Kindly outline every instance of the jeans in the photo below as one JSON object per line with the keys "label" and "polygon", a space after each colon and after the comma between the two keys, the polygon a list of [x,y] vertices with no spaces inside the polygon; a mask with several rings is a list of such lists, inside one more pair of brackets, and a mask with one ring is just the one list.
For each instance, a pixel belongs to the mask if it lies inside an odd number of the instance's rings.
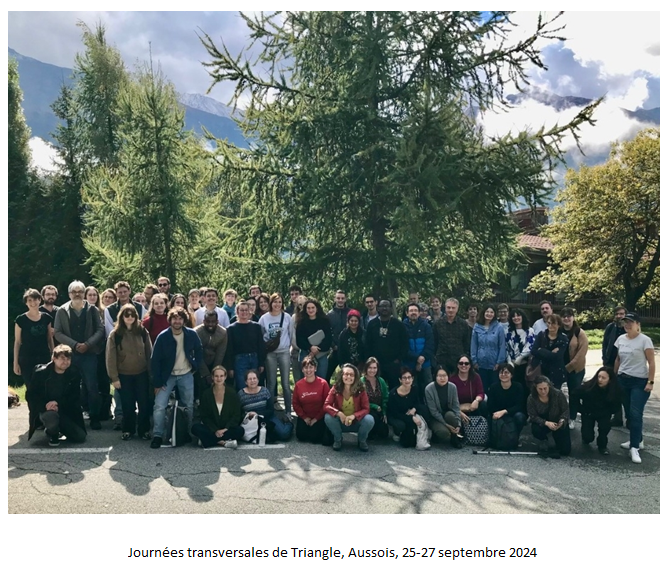
{"label": "jeans", "polygon": [[[115,390],[120,396],[123,409],[123,414],[122,431],[132,434],[138,433],[141,436],[145,433],[150,430],[151,402],[149,387],[149,376],[147,371],[137,375],[129,375],[119,374],[120,390]],[[136,406],[139,413],[139,417],[136,413]]]}
{"label": "jeans", "polygon": [[[82,405],[88,404],[89,413],[93,422],[97,421],[99,416],[101,400],[98,388],[97,362],[98,358],[97,355],[90,353],[83,354],[74,352],[72,355],[72,365],[78,368],[82,379]],[[89,401],[86,404],[85,400]]]}
{"label": "jeans", "polygon": [[272,392],[277,388],[277,367],[279,366],[284,403],[286,414],[290,416],[291,408],[291,401],[292,395],[290,385],[290,364],[291,360],[289,347],[282,349],[278,349],[267,354],[266,361],[267,385],[268,389]]}
{"label": "jeans", "polygon": [[274,435],[277,441],[284,441],[289,440],[292,434],[293,430],[293,423],[289,421],[290,422],[283,422],[279,417],[275,416],[270,419],[270,422],[274,424]]}
{"label": "jeans", "polygon": [[567,384],[569,396],[569,416],[570,420],[575,420],[576,417],[579,410],[579,401],[576,396],[576,393],[581,385],[585,374],[585,370],[567,373]]}
{"label": "jeans", "polygon": [[499,381],[499,379],[496,371],[492,369],[486,369],[480,367],[478,372],[482,381],[484,393],[487,394],[490,386]]}
{"label": "jeans", "polygon": [[179,404],[185,407],[188,418],[188,427],[190,431],[193,415],[194,389],[193,376],[192,372],[187,374],[176,376],[171,375],[168,379],[165,387],[161,388],[155,396],[153,414],[154,424],[153,437],[163,437],[164,432],[166,409],[172,392],[176,387]]}
{"label": "jeans", "polygon": [[630,448],[639,448],[639,444],[642,439],[643,421],[643,414],[644,408],[650,396],[650,392],[645,392],[644,389],[648,380],[645,378],[632,377],[625,374],[619,374],[618,381],[622,390],[624,410],[630,426]]}
{"label": "jeans", "polygon": [[85,430],[78,425],[66,415],[62,414],[57,411],[51,411],[40,412],[40,419],[45,427],[46,434],[50,437],[55,437],[61,434],[65,435],[70,442],[81,443],[85,441],[87,434]]}
{"label": "jeans", "polygon": [[234,356],[234,368],[235,390],[238,391],[243,389],[246,383],[245,378],[246,372],[251,369],[258,369],[259,366],[258,361],[258,357],[256,353],[252,353],[248,354],[239,354]]}
{"label": "jeans", "polygon": [[351,425],[347,426],[343,425],[338,417],[334,417],[327,413],[324,418],[326,425],[332,434],[335,442],[342,442],[342,432],[358,432],[358,443],[366,443],[368,436],[374,425],[374,419],[369,413],[361,420],[355,420]]}
{"label": "jeans", "polygon": [[294,382],[296,382],[302,378],[303,376],[299,359],[300,349],[291,347],[290,354],[291,365],[291,369],[293,374]]}
{"label": "jeans", "polygon": [[[329,356],[325,355],[317,359],[316,358],[317,364],[316,375],[321,378],[326,379],[328,368],[328,357]],[[302,365],[302,361],[308,354],[308,352],[304,350],[300,350],[299,359],[300,366]]]}
{"label": "jeans", "polygon": [[225,432],[222,437],[217,437],[214,431],[212,431],[205,425],[201,423],[195,423],[191,429],[191,434],[200,440],[203,448],[213,447],[221,441],[233,440],[240,441],[244,434],[244,429],[240,426],[232,427]]}

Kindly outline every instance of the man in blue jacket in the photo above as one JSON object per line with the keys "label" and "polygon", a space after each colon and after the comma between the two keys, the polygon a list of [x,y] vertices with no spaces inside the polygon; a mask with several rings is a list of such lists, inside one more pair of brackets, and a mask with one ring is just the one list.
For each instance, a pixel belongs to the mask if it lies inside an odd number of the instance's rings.
{"label": "man in blue jacket", "polygon": [[417,384],[419,388],[420,398],[424,398],[425,389],[432,381],[432,361],[434,357],[434,340],[432,328],[428,321],[420,317],[420,309],[417,303],[410,302],[405,310],[407,315],[403,322],[409,339],[409,350],[402,364],[415,371]]}
{"label": "man in blue jacket", "polygon": [[187,311],[180,307],[175,307],[168,312],[170,328],[160,333],[155,341],[151,361],[151,368],[154,385],[155,398],[153,415],[154,421],[153,437],[150,448],[159,448],[162,443],[166,410],[171,392],[176,388],[180,405],[185,406],[188,417],[188,428],[190,432],[193,413],[194,391],[193,373],[198,369],[203,357],[201,341],[195,330],[184,326],[189,317]]}

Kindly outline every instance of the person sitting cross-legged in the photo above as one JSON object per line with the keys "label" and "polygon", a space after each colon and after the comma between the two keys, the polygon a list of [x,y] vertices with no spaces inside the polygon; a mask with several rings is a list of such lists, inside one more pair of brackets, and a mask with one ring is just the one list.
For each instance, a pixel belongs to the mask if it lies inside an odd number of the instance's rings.
{"label": "person sitting cross-legged", "polygon": [[203,448],[213,447],[217,445],[228,448],[237,448],[237,442],[243,438],[244,430],[241,425],[243,414],[238,394],[233,389],[226,389],[225,384],[227,373],[224,367],[218,365],[213,367],[211,372],[212,386],[201,393],[199,412],[201,422],[193,424],[191,433],[198,438]]}

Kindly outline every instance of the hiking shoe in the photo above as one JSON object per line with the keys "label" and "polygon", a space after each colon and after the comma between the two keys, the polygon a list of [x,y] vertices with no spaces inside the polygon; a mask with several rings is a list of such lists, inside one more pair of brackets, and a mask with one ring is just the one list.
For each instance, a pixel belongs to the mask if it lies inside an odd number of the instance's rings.
{"label": "hiking shoe", "polygon": [[91,420],[90,422],[90,426],[92,430],[101,430],[101,422],[98,420]]}
{"label": "hiking shoe", "polygon": [[[628,441],[621,444],[620,447],[627,450],[631,449],[630,445],[630,441]],[[639,444],[639,448],[640,450],[644,449],[644,442],[642,441],[641,440]]]}
{"label": "hiking shoe", "polygon": [[569,428],[570,430],[574,430],[575,428],[575,420],[573,419],[569,419]]}
{"label": "hiking shoe", "polygon": [[59,447],[60,445],[60,440],[59,435],[54,435],[56,436],[51,436],[48,443],[50,447]]}
{"label": "hiking shoe", "polygon": [[360,442],[358,446],[360,451],[364,452],[368,452],[369,451],[369,447],[367,443],[368,442]]}
{"label": "hiking shoe", "polygon": [[236,440],[232,439],[234,440],[229,440],[225,441],[225,443],[224,447],[227,448],[233,449],[237,449],[238,445],[238,444],[237,440]]}
{"label": "hiking shoe", "polygon": [[639,454],[639,450],[636,448],[630,448],[630,456],[633,463],[641,463],[641,459]]}
{"label": "hiking shoe", "polygon": [[338,451],[340,451],[342,447],[342,441],[340,440],[338,441],[334,441],[332,446],[333,450]]}
{"label": "hiking shoe", "polygon": [[162,438],[157,436],[156,436],[152,438],[152,440],[150,446],[153,449],[160,448],[162,444]]}
{"label": "hiking shoe", "polygon": [[599,447],[598,450],[602,455],[609,455],[610,453],[607,447]]}

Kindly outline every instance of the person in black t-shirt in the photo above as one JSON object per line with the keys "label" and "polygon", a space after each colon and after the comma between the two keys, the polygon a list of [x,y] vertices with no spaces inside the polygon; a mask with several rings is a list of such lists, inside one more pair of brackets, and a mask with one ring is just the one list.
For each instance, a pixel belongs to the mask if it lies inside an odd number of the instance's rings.
{"label": "person in black t-shirt", "polygon": [[15,319],[14,361],[13,370],[16,375],[21,375],[28,390],[33,372],[36,365],[48,363],[54,346],[53,339],[53,320],[51,315],[38,311],[43,298],[38,290],[30,288],[24,293],[23,300],[29,310]]}
{"label": "person in black t-shirt", "polygon": [[55,303],[58,297],[58,291],[56,287],[52,285],[46,285],[41,290],[42,304],[39,308],[40,312],[48,313],[53,319],[52,324],[55,319],[56,314],[59,308]]}

